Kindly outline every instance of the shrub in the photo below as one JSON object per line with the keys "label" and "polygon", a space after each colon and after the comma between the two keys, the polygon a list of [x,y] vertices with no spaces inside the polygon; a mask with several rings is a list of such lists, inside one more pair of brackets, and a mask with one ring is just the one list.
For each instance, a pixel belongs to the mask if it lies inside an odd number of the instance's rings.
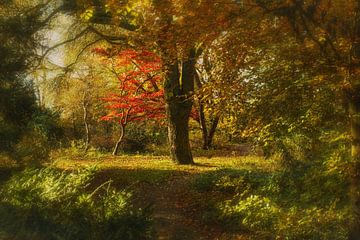
{"label": "shrub", "polygon": [[210,198],[206,200],[208,207],[203,207],[204,211],[203,216],[209,218],[209,216],[215,221],[219,221],[232,230],[249,232],[258,239],[286,239],[290,240],[305,239],[323,240],[332,239],[341,240],[346,238],[352,218],[351,209],[347,195],[347,187],[346,174],[337,172],[341,168],[345,168],[345,162],[336,154],[325,162],[315,161],[310,165],[301,165],[295,169],[282,169],[272,173],[268,173],[257,170],[224,169],[204,174],[195,179],[194,186],[197,191],[206,192]]}
{"label": "shrub", "polygon": [[234,202],[232,201],[227,201],[219,206],[220,214],[220,219],[221,219],[233,226],[250,231],[266,233],[270,234],[272,230],[276,224],[280,214],[280,210],[269,198],[263,197],[256,195],[250,195],[250,196],[242,200]]}
{"label": "shrub", "polygon": [[84,141],[80,140],[73,140],[67,148],[58,149],[57,151],[53,151],[51,157],[53,160],[65,158],[78,159],[80,160],[86,158],[86,159],[93,158],[95,159],[104,156],[105,153],[102,152],[91,146],[87,149],[86,150],[86,145]]}
{"label": "shrub", "polygon": [[294,240],[298,239],[319,240],[326,240],[330,239],[335,240],[343,240],[347,239],[348,231],[347,227],[350,219],[348,211],[341,211],[331,208],[327,209],[323,209],[316,207],[301,209],[293,207],[283,214],[281,221],[279,221],[276,227],[276,232],[279,239],[285,239]]}
{"label": "shrub", "polygon": [[147,147],[147,139],[140,140],[140,138],[135,140],[127,137],[125,138],[124,138],[120,145],[121,151],[125,153],[133,154],[136,153],[145,152]]}
{"label": "shrub", "polygon": [[143,153],[151,150],[152,145],[158,146],[165,143],[167,139],[166,128],[160,125],[149,123],[136,124],[134,123],[129,123],[126,128],[126,133],[124,138],[121,144],[121,151],[132,154],[135,153]]}
{"label": "shrub", "polygon": [[21,140],[14,146],[14,151],[11,156],[15,159],[18,164],[26,166],[38,166],[42,163],[48,160],[51,149],[48,139],[43,133],[36,129],[34,129],[23,136]]}
{"label": "shrub", "polygon": [[214,184],[218,176],[216,172],[210,172],[199,175],[198,177],[196,177],[193,184],[195,189],[200,192],[204,192],[212,190],[214,188]]}
{"label": "shrub", "polygon": [[13,239],[82,239],[86,240],[107,239],[147,239],[152,237],[150,212],[147,207],[143,210],[134,208],[130,203],[131,193],[124,191],[117,191],[110,187],[110,181],[99,186],[93,191],[89,191],[89,185],[95,174],[95,168],[81,169],[75,172],[63,172],[49,167],[41,169],[27,169],[13,176],[1,189],[0,210],[0,235]]}
{"label": "shrub", "polygon": [[[25,166],[38,166],[42,163],[47,161],[49,157],[50,151],[55,148],[58,144],[57,140],[59,140],[62,136],[62,129],[59,127],[57,114],[50,111],[46,109],[37,109],[32,115],[31,119],[28,120],[27,124],[26,129],[21,129],[27,134],[21,134],[21,136],[16,136],[18,137],[17,141],[13,141],[11,148],[6,151],[6,155],[13,160],[15,160],[17,164]],[[17,128],[14,125],[13,128]]]}
{"label": "shrub", "polygon": [[91,142],[91,146],[103,152],[111,152],[113,149],[115,145],[115,140],[110,136],[102,135],[98,134],[93,136]]}
{"label": "shrub", "polygon": [[348,229],[347,227],[350,222],[349,215],[350,211],[336,209],[331,207],[327,209],[315,207],[301,208],[302,207],[281,208],[268,198],[256,195],[252,195],[244,199],[238,200],[226,201],[218,206],[219,216],[217,217],[231,228],[249,231],[264,238],[296,240],[298,239],[321,240],[333,239],[336,240],[343,240],[347,239]]}

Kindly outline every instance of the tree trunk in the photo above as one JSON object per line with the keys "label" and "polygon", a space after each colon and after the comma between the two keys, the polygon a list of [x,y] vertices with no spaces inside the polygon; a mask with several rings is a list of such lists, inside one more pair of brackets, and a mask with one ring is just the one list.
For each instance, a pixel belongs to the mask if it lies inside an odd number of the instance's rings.
{"label": "tree trunk", "polygon": [[173,102],[167,103],[166,110],[167,108],[168,128],[168,135],[170,147],[170,152],[172,159],[175,163],[182,164],[193,164],[193,159],[190,146],[189,137],[189,129],[188,125],[191,108],[191,104],[185,104],[180,101],[176,101],[178,102]]}
{"label": "tree trunk", "polygon": [[182,62],[181,75],[179,67],[178,60],[168,64],[168,67],[164,85],[167,118],[168,122],[168,135],[171,157],[174,162],[178,164],[193,164],[193,159],[190,146],[189,137],[189,119],[193,102],[191,98],[191,95],[194,90],[195,58],[194,60],[195,51],[191,49],[189,57]]}
{"label": "tree trunk", "polygon": [[209,145],[208,142],[209,142],[208,138],[208,134],[206,122],[206,118],[205,116],[203,104],[200,101],[199,103],[199,119],[202,132],[203,144],[202,148],[205,150],[207,150],[209,149]]}
{"label": "tree trunk", "polygon": [[[354,65],[349,63],[349,75],[353,80],[352,84],[352,89],[348,93],[348,111],[350,116],[351,132],[351,139],[352,143],[351,150],[352,162],[350,172],[350,195],[355,215],[355,220],[351,228],[349,238],[351,240],[360,240],[360,90],[358,73],[354,70]],[[355,40],[352,47],[352,51],[350,53],[349,59],[358,62],[360,58],[360,0],[357,0],[356,13],[355,17],[354,28]]]}
{"label": "tree trunk", "polygon": [[202,104],[200,102],[199,104],[199,117],[202,133],[203,140],[203,144],[202,148],[205,150],[207,150],[211,148],[216,129],[220,118],[217,116],[214,117],[211,121],[210,129],[208,130],[206,122],[206,117],[204,112],[204,108]]}
{"label": "tree trunk", "polygon": [[88,103],[87,105],[85,98],[83,101],[83,120],[85,128],[85,151],[87,151],[89,147],[90,139],[90,131],[89,124],[87,120],[88,116],[88,108],[87,110]]}
{"label": "tree trunk", "polygon": [[359,89],[352,91],[352,93],[349,97],[349,102],[348,100],[351,126],[351,133],[352,145],[351,147],[352,163],[350,171],[350,195],[356,219],[352,226],[349,239],[352,240],[360,240],[360,94]]}
{"label": "tree trunk", "polygon": [[78,135],[76,125],[75,119],[75,115],[76,114],[72,113],[71,124],[72,122],[72,127],[73,137],[76,138],[77,138]]}
{"label": "tree trunk", "polygon": [[116,143],[112,153],[113,156],[116,156],[121,143],[125,134],[125,126],[121,124],[120,125],[120,135],[117,142]]}
{"label": "tree trunk", "polygon": [[209,131],[209,133],[207,138],[208,144],[207,142],[208,148],[208,149],[212,147],[212,144],[215,133],[216,130],[219,122],[219,116],[215,116],[212,120],[211,123],[211,127]]}
{"label": "tree trunk", "polygon": [[[203,143],[202,149],[207,150],[209,149],[208,142],[208,133],[207,129],[206,118],[204,110],[204,106],[200,99],[198,100],[199,108],[199,121],[202,133],[202,137]],[[195,79],[195,85],[197,89],[198,90],[202,88],[202,85],[199,74],[201,73],[195,72],[195,76],[194,81]]]}
{"label": "tree trunk", "polygon": [[[201,147],[205,150],[211,149],[212,145],[213,139],[219,120],[219,116],[215,116],[211,121],[210,130],[208,131],[204,109],[204,105],[202,104],[200,100],[199,101],[199,120],[202,132],[203,142],[203,146]],[[194,78],[197,89],[201,89],[202,85],[199,74],[195,72],[195,78]]]}

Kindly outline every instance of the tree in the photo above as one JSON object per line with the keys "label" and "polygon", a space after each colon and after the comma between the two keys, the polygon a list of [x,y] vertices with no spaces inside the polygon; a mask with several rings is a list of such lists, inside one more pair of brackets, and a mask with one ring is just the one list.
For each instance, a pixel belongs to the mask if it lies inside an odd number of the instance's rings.
{"label": "tree", "polygon": [[195,66],[204,49],[210,43],[216,39],[231,22],[231,17],[237,10],[237,6],[230,1],[221,3],[221,11],[219,11],[219,4],[212,1],[154,1],[154,8],[159,19],[157,26],[157,38],[155,41],[159,47],[159,51],[163,59],[166,73],[165,76],[164,88],[168,123],[168,127],[171,155],[174,161],[181,164],[188,164],[193,162],[188,137],[188,123],[192,107],[192,97],[194,90],[194,83],[196,75],[196,70]]}
{"label": "tree", "polygon": [[158,72],[161,68],[161,60],[153,53],[145,50],[141,51],[127,50],[121,51],[115,54],[103,49],[95,49],[95,51],[105,57],[105,64],[109,65],[109,60],[112,67],[112,71],[118,79],[119,84],[117,93],[112,93],[101,99],[107,103],[106,108],[111,111],[106,115],[102,117],[101,120],[108,121],[113,121],[118,123],[120,127],[120,134],[113,151],[113,155],[116,155],[125,134],[126,127],[129,122],[138,121],[163,119],[165,116],[165,111],[163,98],[164,96],[163,91],[159,86],[162,79]]}
{"label": "tree", "polygon": [[217,107],[213,98],[215,95],[210,93],[206,98],[203,94],[207,91],[202,87],[212,81],[211,74],[210,76],[209,72],[211,68],[208,63],[208,59],[204,60],[207,56],[203,56],[205,55],[204,53],[202,57],[203,60],[203,64],[198,64],[197,70],[195,76],[195,95],[194,95],[198,113],[197,121],[199,122],[202,132],[203,144],[202,148],[205,150],[211,149],[212,145],[214,136],[220,120],[221,113],[220,111],[216,111]]}
{"label": "tree", "polygon": [[[171,156],[174,162],[182,164],[189,164],[193,163],[189,140],[189,128],[188,123],[193,103],[192,98],[194,90],[195,65],[205,46],[218,37],[238,13],[237,4],[229,0],[221,3],[210,1],[190,1],[186,0],[180,1],[171,0],[159,1],[135,1],[129,2],[99,1],[94,2],[88,1],[77,1],[74,7],[82,9],[81,17],[90,23],[81,33],[89,33],[98,35],[111,44],[129,47],[143,47],[154,50],[162,59],[164,75],[164,94],[165,98]],[[93,23],[100,23],[105,28],[101,28]]]}
{"label": "tree", "polygon": [[36,98],[31,80],[28,76],[29,71],[34,68],[37,58],[36,50],[39,45],[37,40],[40,36],[39,31],[44,28],[48,22],[49,5],[43,4],[39,1],[31,2],[24,1],[21,5],[11,1],[0,2],[0,38],[1,42],[0,51],[0,55],[2,58],[0,65],[0,151],[5,152],[16,158],[16,154],[14,149],[15,144],[19,142],[23,135],[31,130],[29,124],[33,120],[34,114],[39,110],[36,102]]}
{"label": "tree", "polygon": [[[360,2],[356,0],[352,1],[323,0],[303,1],[275,1],[244,1],[243,5],[253,5],[253,10],[244,19],[256,32],[252,31],[239,21],[238,30],[229,31],[229,35],[235,32],[241,32],[243,36],[251,36],[252,40],[239,41],[235,46],[239,47],[246,46],[245,54],[237,55],[237,67],[232,69],[237,71],[237,86],[243,89],[244,100],[242,104],[250,117],[249,126],[255,131],[262,129],[270,133],[276,133],[275,138],[279,140],[281,136],[299,131],[311,137],[311,141],[316,143],[315,139],[322,134],[322,130],[332,129],[343,135],[348,135],[350,140],[352,160],[350,167],[351,197],[357,218],[353,225],[350,239],[360,239],[360,233],[360,146],[360,132],[359,121],[360,99],[359,94],[360,90],[358,77],[360,53],[359,40],[360,32],[359,28]],[[285,157],[289,159],[289,153],[281,140],[277,142]],[[229,95],[226,99],[234,99],[232,91],[226,91]],[[234,36],[230,39],[237,40],[244,37],[238,37]],[[222,55],[230,56],[224,51]]]}
{"label": "tree", "polygon": [[317,70],[318,75],[317,80],[321,81],[320,84],[328,86],[345,104],[344,112],[349,114],[346,118],[350,126],[348,133],[350,133],[352,162],[350,169],[351,195],[357,219],[354,223],[350,235],[350,239],[360,239],[360,130],[360,125],[358,116],[360,112],[360,84],[358,76],[359,69],[360,49],[359,41],[360,33],[360,1],[333,1],[310,1],[306,2],[300,1],[292,1],[288,3],[283,2],[281,6],[275,3],[265,4],[261,1],[258,1],[259,5],[266,11],[271,13],[284,19],[299,41],[299,45],[308,51],[313,58],[301,63]]}

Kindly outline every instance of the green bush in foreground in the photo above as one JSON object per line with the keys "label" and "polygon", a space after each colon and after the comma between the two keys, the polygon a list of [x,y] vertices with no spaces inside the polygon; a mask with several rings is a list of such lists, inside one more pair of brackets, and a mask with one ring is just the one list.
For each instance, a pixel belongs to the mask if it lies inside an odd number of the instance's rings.
{"label": "green bush in foreground", "polygon": [[94,176],[95,170],[91,168],[81,169],[75,172],[64,172],[51,168],[27,169],[13,176],[1,189],[0,210],[0,238],[19,239],[44,239],[48,240],[55,239],[64,239],[91,240],[99,239],[103,240],[110,239],[148,239],[152,237],[151,220],[149,210],[135,209],[130,202],[131,194],[125,191],[116,191],[110,187],[110,181],[99,186],[94,191],[88,192],[89,185]]}
{"label": "green bush in foreground", "polygon": [[[266,173],[259,170],[229,169],[222,169],[209,173],[205,173],[197,177],[193,183],[196,190],[208,195],[210,199],[205,201],[209,205],[204,207],[205,211],[204,215],[212,221],[221,222],[228,228],[236,232],[249,232],[257,239],[318,240],[347,240],[348,228],[352,220],[351,207],[346,196],[347,186],[346,177],[323,169],[315,164],[307,169],[280,170]],[[215,200],[213,196],[217,196]]]}
{"label": "green bush in foreground", "polygon": [[231,227],[251,232],[257,235],[259,239],[282,239],[295,240],[299,239],[318,240],[326,240],[330,239],[337,240],[346,240],[348,231],[346,224],[349,216],[347,212],[334,209],[330,207],[327,209],[315,207],[311,207],[305,208],[293,207],[289,209],[281,208],[268,198],[256,195],[252,195],[245,199],[237,201],[227,201],[219,205],[218,209],[219,213],[219,219],[223,221]]}

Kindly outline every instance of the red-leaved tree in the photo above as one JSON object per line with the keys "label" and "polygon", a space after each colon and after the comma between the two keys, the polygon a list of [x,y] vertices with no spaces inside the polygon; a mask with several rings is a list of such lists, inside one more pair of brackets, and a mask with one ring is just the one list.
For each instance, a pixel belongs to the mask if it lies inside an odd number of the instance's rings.
{"label": "red-leaved tree", "polygon": [[118,80],[118,90],[114,93],[110,93],[102,99],[106,103],[105,106],[108,110],[108,114],[100,119],[106,121],[113,121],[119,124],[120,128],[120,134],[113,151],[113,155],[117,154],[120,144],[125,134],[126,127],[129,122],[151,120],[161,120],[166,117],[165,113],[164,92],[160,86],[161,82],[160,70],[162,66],[160,58],[152,52],[144,50],[139,51],[131,50],[125,50],[115,53],[109,50],[98,48],[94,50],[97,54],[104,56],[104,64],[111,67],[110,71],[115,74]]}

